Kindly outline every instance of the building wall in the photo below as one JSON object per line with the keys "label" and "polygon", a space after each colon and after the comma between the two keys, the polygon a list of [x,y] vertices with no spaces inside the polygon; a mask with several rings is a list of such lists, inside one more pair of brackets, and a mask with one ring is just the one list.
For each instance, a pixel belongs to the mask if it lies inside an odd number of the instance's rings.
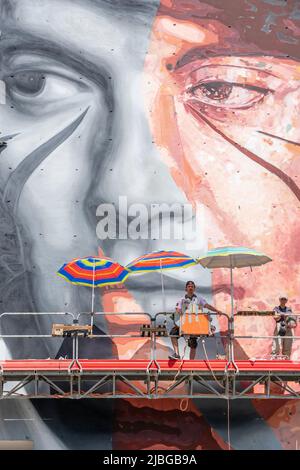
{"label": "building wall", "polygon": [[[0,264],[0,307],[2,312],[89,312],[91,308],[91,289],[69,285],[55,274],[60,266],[75,257],[106,255],[124,264],[145,253],[160,249],[174,249],[196,256],[211,247],[237,245],[248,246],[266,253],[274,260],[264,267],[234,271],[236,309],[268,310],[277,304],[279,294],[285,292],[295,312],[299,311],[298,283],[299,186],[299,34],[300,4],[298,0],[66,0],[0,0],[0,101],[0,139],[7,144],[0,147]],[[33,439],[35,448],[158,448],[201,449],[226,447],[227,427],[223,403],[189,402],[187,412],[182,412],[178,401],[101,403],[65,403],[52,400],[41,404],[13,401],[10,407],[1,402],[1,439]],[[237,449],[294,448],[299,437],[299,404],[281,401],[277,403],[243,402],[232,407],[232,446]],[[130,279],[122,289],[98,289],[95,299],[97,311],[158,312],[162,307],[160,274]],[[165,299],[167,308],[171,310],[184,291],[185,282],[189,277],[195,280],[199,292],[223,311],[230,312],[229,279],[227,270],[204,271],[198,267],[165,275]],[[188,206],[194,210],[191,219],[183,219],[185,237],[154,237],[148,224],[153,204]],[[1,357],[57,357],[71,353],[68,344],[57,341],[12,341],[0,344]],[[117,341],[81,347],[83,357],[146,357],[149,352],[143,341]],[[1,332],[49,332],[54,317],[45,314],[37,319],[9,317],[1,324]],[[270,317],[254,321],[248,317],[237,321],[237,334],[272,334],[275,325]],[[240,341],[239,358],[269,354],[270,343]],[[100,230],[104,206],[116,220],[117,234],[106,238]],[[102,319],[96,321],[97,331],[110,333],[125,325],[122,319]],[[162,227],[177,226],[179,220],[162,218]],[[160,344],[161,358],[170,351],[170,341]],[[295,341],[292,358],[299,359],[299,349]],[[221,321],[215,325],[223,331],[227,326]],[[76,423],[71,419],[74,409],[78,410]]]}

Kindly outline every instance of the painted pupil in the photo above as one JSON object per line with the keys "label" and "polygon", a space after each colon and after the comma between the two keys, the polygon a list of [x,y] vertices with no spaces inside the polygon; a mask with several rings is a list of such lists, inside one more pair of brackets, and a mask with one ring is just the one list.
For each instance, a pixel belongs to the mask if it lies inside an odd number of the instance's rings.
{"label": "painted pupil", "polygon": [[45,78],[43,73],[39,72],[23,72],[12,75],[8,77],[8,84],[10,88],[14,90],[24,94],[33,95],[39,93],[43,88],[45,82]]}
{"label": "painted pupil", "polygon": [[232,91],[232,85],[227,83],[215,82],[209,82],[211,83],[199,85],[199,89],[200,89],[202,94],[203,94],[210,99],[217,101],[221,101],[227,99],[230,95]]}

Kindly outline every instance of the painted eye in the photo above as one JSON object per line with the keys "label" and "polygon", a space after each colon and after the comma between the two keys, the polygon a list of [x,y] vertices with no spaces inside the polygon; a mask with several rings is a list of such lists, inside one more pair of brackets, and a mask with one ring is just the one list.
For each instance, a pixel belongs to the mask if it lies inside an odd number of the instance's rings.
{"label": "painted eye", "polygon": [[57,105],[57,102],[63,103],[66,99],[74,100],[80,93],[85,92],[88,88],[84,82],[69,77],[60,73],[48,72],[37,70],[25,70],[10,74],[4,78],[7,94],[14,106],[31,107],[40,112],[45,111],[49,105]]}
{"label": "painted eye", "polygon": [[31,96],[35,96],[42,92],[44,88],[46,80],[45,81],[45,76],[42,72],[36,71],[25,71],[23,72],[16,73],[7,77],[5,81],[7,86],[12,93],[16,93],[30,97]]}
{"label": "painted eye", "polygon": [[230,95],[232,92],[233,85],[228,83],[216,82],[211,82],[209,83],[200,85],[198,89],[200,93],[201,93],[206,97],[209,99],[216,101],[220,101],[228,99]]}
{"label": "painted eye", "polygon": [[260,87],[249,85],[239,84],[222,81],[209,81],[194,86],[188,90],[188,93],[198,100],[199,102],[216,107],[223,108],[246,109],[263,100],[264,97],[268,94],[270,90]]}

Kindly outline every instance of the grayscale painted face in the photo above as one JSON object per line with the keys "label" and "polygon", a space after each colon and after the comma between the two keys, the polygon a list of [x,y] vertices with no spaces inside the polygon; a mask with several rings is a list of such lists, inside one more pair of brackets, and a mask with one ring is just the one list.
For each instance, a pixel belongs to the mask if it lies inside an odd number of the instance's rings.
{"label": "grayscale painted face", "polygon": [[[0,124],[1,136],[11,136],[1,154],[0,167],[1,210],[5,221],[1,228],[5,253],[1,258],[4,276],[1,291],[2,311],[24,311],[53,312],[57,311],[88,312],[91,307],[91,289],[69,285],[57,276],[56,272],[62,264],[74,258],[98,254],[99,247],[106,255],[124,264],[147,252],[159,249],[175,249],[186,251],[185,243],[179,241],[135,240],[98,240],[96,234],[96,208],[103,203],[113,203],[117,208],[119,196],[126,196],[129,204],[142,203],[150,207],[152,203],[186,203],[185,198],[172,179],[168,169],[161,161],[150,133],[144,99],[146,91],[143,69],[152,25],[158,2],[121,2],[116,10],[114,2],[92,1],[45,0],[39,2],[17,0],[2,8],[1,59],[1,79],[6,83],[7,101],[1,107]],[[156,312],[162,309],[160,275],[136,278],[127,284],[142,310]],[[173,271],[166,279],[168,307],[172,308],[184,289],[185,273]],[[102,310],[100,295],[96,296],[96,310]],[[197,284],[204,284],[199,279],[199,268],[197,268]],[[128,222],[120,213],[120,224]],[[151,296],[146,295],[151,287]]]}
{"label": "grayscale painted face", "polygon": [[[151,29],[159,1],[53,0],[17,0],[4,2],[0,0],[1,23],[0,58],[0,79],[6,84],[6,103],[0,105],[0,157],[0,238],[0,312],[89,312],[91,308],[91,289],[68,284],[55,273],[62,264],[76,257],[97,256],[99,248],[106,255],[124,264],[147,252],[163,248],[186,251],[180,242],[167,241],[162,245],[157,240],[98,240],[96,209],[101,203],[113,203],[117,207],[120,196],[127,197],[128,204],[142,203],[149,207],[154,203],[185,203],[186,199],[173,181],[167,168],[161,161],[150,132],[144,96],[146,91],[143,71]],[[21,437],[28,435],[35,441],[35,448],[73,448],[77,442],[71,427],[65,426],[58,407],[52,402],[43,415],[50,416],[55,429],[52,434],[38,417],[30,404],[14,403],[2,416],[35,419],[34,430],[19,421],[10,430],[11,435]],[[59,357],[64,347],[59,340],[12,340],[0,345],[1,358]],[[136,309],[155,312],[162,309],[160,276],[146,276],[127,283]],[[36,319],[20,317],[4,318],[0,326],[2,332],[18,334],[34,333],[49,334],[52,323],[58,319],[45,314]],[[166,277],[165,284],[169,308],[173,307],[184,291],[185,275],[179,272]],[[101,433],[97,419],[93,436],[87,429],[88,444],[98,448],[110,448],[109,415]],[[97,342],[87,342],[92,349],[85,357],[106,357],[109,352]],[[132,358],[142,343],[127,346],[126,357]],[[97,289],[95,310],[105,310],[100,293]],[[78,408],[76,412],[82,430],[88,423]],[[104,331],[110,329],[106,323],[96,319],[96,324]],[[107,415],[97,402],[94,415]],[[130,307],[121,299],[118,309],[127,312]],[[127,224],[127,215],[119,214],[121,224]],[[5,426],[0,437],[5,438],[7,431]]]}

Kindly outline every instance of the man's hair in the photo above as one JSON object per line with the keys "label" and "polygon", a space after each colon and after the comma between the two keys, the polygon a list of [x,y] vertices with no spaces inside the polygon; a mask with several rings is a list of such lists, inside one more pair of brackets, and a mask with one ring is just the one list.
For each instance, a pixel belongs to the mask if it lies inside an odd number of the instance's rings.
{"label": "man's hair", "polygon": [[187,281],[186,283],[186,287],[185,285],[186,289],[190,283],[191,284],[195,287],[197,286],[195,285],[194,281]]}

